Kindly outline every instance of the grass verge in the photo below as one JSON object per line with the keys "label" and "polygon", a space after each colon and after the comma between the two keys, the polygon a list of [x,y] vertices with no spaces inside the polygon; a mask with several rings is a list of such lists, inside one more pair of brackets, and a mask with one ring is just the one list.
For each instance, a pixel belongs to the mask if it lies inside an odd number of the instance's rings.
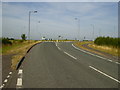
{"label": "grass verge", "polygon": [[110,54],[114,56],[118,56],[118,52],[120,49],[120,48],[115,48],[111,46],[112,47],[108,46],[101,46],[95,45],[93,41],[85,41],[81,42],[76,42],[73,44],[85,50],[95,53],[102,55],[103,55],[103,54],[95,51],[87,48],[82,45],[86,44],[90,44],[88,46],[91,48],[95,49],[96,50],[97,50]]}
{"label": "grass verge", "polygon": [[116,48],[111,46],[100,46],[93,44],[89,44],[91,45],[87,45],[90,47],[97,50],[110,54],[114,56],[118,56],[118,52],[120,49],[120,48]]}
{"label": "grass verge", "polygon": [[11,54],[15,54],[12,58],[11,67],[14,71],[16,68],[16,66],[23,56],[25,56],[26,53],[29,48],[33,45],[42,41],[35,41],[33,40],[29,42],[28,41],[18,42],[20,41],[15,41],[11,42],[14,44],[10,45],[3,45],[2,48],[2,54],[5,55]]}

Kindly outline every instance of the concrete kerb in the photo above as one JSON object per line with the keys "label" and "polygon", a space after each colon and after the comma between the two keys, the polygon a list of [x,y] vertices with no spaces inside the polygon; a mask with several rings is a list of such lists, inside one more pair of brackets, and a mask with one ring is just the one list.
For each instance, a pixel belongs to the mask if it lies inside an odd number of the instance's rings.
{"label": "concrete kerb", "polygon": [[25,57],[29,51],[36,45],[41,43],[43,42],[38,42],[40,43],[37,43],[31,46],[27,51],[25,55],[25,56],[23,56],[16,66],[16,70],[18,70],[25,58]]}

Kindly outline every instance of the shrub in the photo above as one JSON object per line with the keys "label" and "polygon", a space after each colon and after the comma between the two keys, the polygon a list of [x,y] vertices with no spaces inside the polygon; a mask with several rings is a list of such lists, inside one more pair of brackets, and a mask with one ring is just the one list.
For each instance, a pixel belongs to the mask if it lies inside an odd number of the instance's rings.
{"label": "shrub", "polygon": [[94,43],[97,45],[104,45],[116,47],[120,47],[120,38],[116,38],[108,37],[99,37],[95,39]]}
{"label": "shrub", "polygon": [[6,44],[4,45],[8,44],[12,45],[12,42],[8,39],[10,38],[2,38],[2,44]]}

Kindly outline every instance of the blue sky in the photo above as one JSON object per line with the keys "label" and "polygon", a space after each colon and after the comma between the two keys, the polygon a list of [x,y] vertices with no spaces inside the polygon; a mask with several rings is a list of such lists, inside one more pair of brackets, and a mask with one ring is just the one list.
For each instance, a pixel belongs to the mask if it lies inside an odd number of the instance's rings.
{"label": "blue sky", "polygon": [[[78,29],[79,31],[78,25],[78,21],[74,19],[79,17],[80,21],[80,28],[79,39],[84,39],[82,38],[86,37],[86,39],[93,39],[93,29],[92,25],[94,25],[94,38],[96,38],[98,36],[114,36],[112,37],[118,36],[118,3],[116,2],[70,2],[24,2],[3,2],[2,5],[2,36],[5,37],[22,38],[20,37],[22,33],[28,34],[28,12],[31,11],[36,10],[39,12],[37,13],[31,13],[31,38],[34,39],[41,39],[42,36],[44,36],[48,38],[52,38],[56,39],[60,34],[63,38],[75,39],[73,38],[78,38]],[[41,21],[40,22],[40,23],[37,22]]]}

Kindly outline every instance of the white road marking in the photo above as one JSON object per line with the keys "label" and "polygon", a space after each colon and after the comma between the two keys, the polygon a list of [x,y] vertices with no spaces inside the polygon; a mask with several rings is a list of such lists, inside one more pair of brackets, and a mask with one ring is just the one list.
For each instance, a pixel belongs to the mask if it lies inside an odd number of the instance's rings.
{"label": "white road marking", "polygon": [[18,74],[22,74],[23,72],[23,70],[21,68],[18,73]]}
{"label": "white road marking", "polygon": [[17,81],[17,87],[21,87],[22,85],[22,78],[18,78]]}
{"label": "white road marking", "polygon": [[120,83],[120,81],[107,74],[91,66],[89,66],[90,68],[96,71],[109,78],[119,83]]}
{"label": "white road marking", "polygon": [[63,52],[74,59],[78,59],[68,53],[67,52]]}
{"label": "white road marking", "polygon": [[72,45],[74,48],[86,53],[92,55],[92,56],[96,56],[97,57],[108,61],[111,62],[118,64],[120,64],[119,62],[112,62],[114,61],[100,56],[99,56],[86,51],[76,47],[76,45],[75,47],[73,43]]}
{"label": "white road marking", "polygon": [[4,87],[5,85],[6,84],[1,85]]}
{"label": "white road marking", "polygon": [[8,82],[8,79],[6,79],[5,78],[4,83]]}
{"label": "white road marking", "polygon": [[59,51],[60,50],[62,49],[58,47]]}
{"label": "white road marking", "polygon": [[9,75],[6,77],[9,78],[11,76]]}
{"label": "white road marking", "polygon": [[18,73],[18,77],[17,81],[16,88],[22,88],[22,78],[23,70],[21,69],[19,69]]}
{"label": "white road marking", "polygon": [[1,85],[0,88],[3,88],[3,85]]}
{"label": "white road marking", "polygon": [[55,43],[56,45],[57,47],[57,43]]}
{"label": "white road marking", "polygon": [[9,72],[10,76],[12,73],[13,72]]}

